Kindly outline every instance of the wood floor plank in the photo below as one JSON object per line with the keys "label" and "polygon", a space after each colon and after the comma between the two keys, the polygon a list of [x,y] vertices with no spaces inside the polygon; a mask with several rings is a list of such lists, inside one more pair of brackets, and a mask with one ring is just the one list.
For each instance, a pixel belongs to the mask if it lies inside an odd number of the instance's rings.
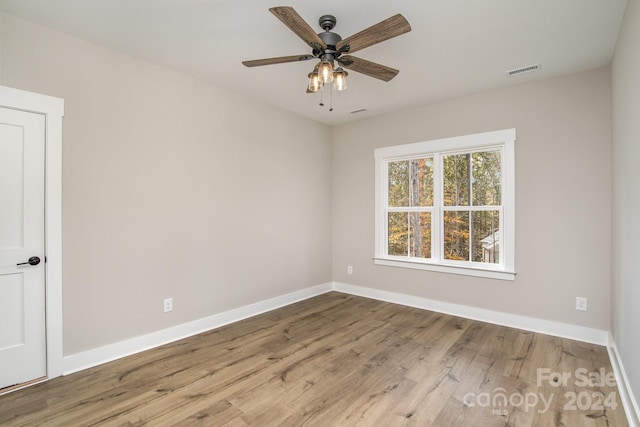
{"label": "wood floor plank", "polygon": [[[142,353],[0,396],[0,426],[255,426],[531,426],[628,426],[615,384],[581,384],[576,375],[613,372],[606,351],[603,347],[354,296],[331,292]],[[554,383],[552,372],[571,377]]]}

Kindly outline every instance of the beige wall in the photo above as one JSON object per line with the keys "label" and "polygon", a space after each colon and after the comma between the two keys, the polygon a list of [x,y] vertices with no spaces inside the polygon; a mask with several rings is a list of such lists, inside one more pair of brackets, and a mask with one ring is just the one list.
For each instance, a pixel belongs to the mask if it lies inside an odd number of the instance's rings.
{"label": "beige wall", "polygon": [[[610,280],[610,211],[611,197],[610,74],[609,67],[568,76],[476,95],[336,127],[333,132],[333,204],[334,208],[333,277],[335,281],[364,286],[443,301],[607,330],[609,326]],[[374,265],[372,259],[374,252],[374,148],[501,129],[517,128],[516,158],[516,281],[503,281]],[[578,295],[590,299],[587,313],[575,311],[575,299]],[[354,275],[346,275],[347,264],[354,267]]]}
{"label": "beige wall", "polygon": [[[331,132],[327,126],[260,104],[190,78],[83,41],[2,14],[1,84],[65,98],[63,158],[63,245],[64,351],[67,355],[161,329],[331,280]],[[164,314],[161,304],[166,297],[174,297],[174,313]]]}
{"label": "beige wall", "polygon": [[629,0],[612,65],[613,135],[613,265],[612,324],[616,343],[632,388],[636,397],[640,397],[640,365],[637,358],[640,353],[640,311],[637,306],[640,301],[640,290],[638,262],[640,258],[640,121],[640,0]]}
{"label": "beige wall", "polygon": [[[2,57],[3,59],[2,50],[2,37],[0,37],[0,82],[2,82]],[[2,20],[3,22],[2,16],[2,12],[0,12],[0,35],[2,35]]]}
{"label": "beige wall", "polygon": [[[63,172],[64,342],[66,355],[147,333],[282,294],[332,280],[483,308],[607,330],[610,324],[611,198],[610,71],[605,68],[462,98],[336,127],[332,132],[328,127],[250,100],[190,78],[3,14],[1,19],[0,84],[65,98]],[[373,265],[373,148],[507,128],[517,128],[516,157],[516,281],[511,282]],[[576,312],[575,296],[589,297],[589,312]],[[175,312],[162,314],[162,298],[174,297]],[[346,275],[346,265],[354,265],[354,275]]]}

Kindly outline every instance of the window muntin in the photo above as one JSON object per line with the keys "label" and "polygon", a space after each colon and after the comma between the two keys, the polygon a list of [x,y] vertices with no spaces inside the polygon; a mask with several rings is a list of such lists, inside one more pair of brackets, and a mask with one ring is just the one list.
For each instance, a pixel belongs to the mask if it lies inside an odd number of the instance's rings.
{"label": "window muntin", "polygon": [[[514,153],[515,129],[405,145],[376,149],[376,263],[391,265],[500,278],[513,279],[514,217]],[[481,270],[507,273],[484,274]]]}

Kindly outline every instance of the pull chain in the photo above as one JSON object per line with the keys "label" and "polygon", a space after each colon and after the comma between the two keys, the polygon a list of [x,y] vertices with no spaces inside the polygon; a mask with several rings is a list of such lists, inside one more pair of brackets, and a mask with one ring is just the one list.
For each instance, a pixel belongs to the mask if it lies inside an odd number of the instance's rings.
{"label": "pull chain", "polygon": [[330,112],[333,111],[333,106],[332,102],[333,98],[332,93],[333,95],[332,86],[331,84],[329,88],[330,104],[330,108],[329,110]]}

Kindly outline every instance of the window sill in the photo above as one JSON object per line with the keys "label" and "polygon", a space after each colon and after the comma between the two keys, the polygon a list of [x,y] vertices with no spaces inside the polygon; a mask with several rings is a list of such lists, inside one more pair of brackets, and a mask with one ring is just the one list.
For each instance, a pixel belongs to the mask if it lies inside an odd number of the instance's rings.
{"label": "window sill", "polygon": [[513,281],[515,278],[516,273],[503,270],[461,266],[448,265],[431,263],[399,258],[386,258],[374,257],[374,264],[394,267],[414,269],[441,272],[462,275]]}

